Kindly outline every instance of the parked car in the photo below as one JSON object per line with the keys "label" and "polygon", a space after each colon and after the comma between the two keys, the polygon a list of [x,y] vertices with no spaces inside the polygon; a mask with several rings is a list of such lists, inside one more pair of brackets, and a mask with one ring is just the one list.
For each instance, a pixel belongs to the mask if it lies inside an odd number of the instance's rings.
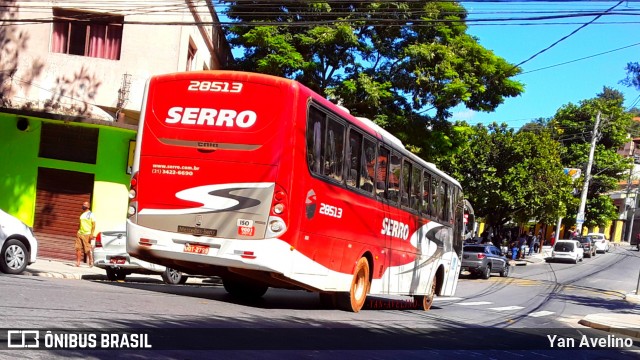
{"label": "parked car", "polygon": [[575,263],[583,260],[584,256],[584,250],[580,241],[576,240],[557,240],[552,250],[552,254],[551,259],[555,261],[560,260],[569,260]]}
{"label": "parked car", "polygon": [[589,236],[593,238],[596,247],[596,251],[599,252],[605,253],[610,251],[610,243],[609,241],[603,233],[588,233],[587,236]]}
{"label": "parked car", "polygon": [[0,270],[5,273],[10,274],[21,274],[26,268],[26,267],[36,261],[38,246],[37,241],[31,228],[18,219],[0,209]]}
{"label": "parked car", "polygon": [[497,272],[503,277],[507,277],[510,269],[509,261],[501,252],[498,248],[490,244],[483,244],[479,245],[467,245],[463,247],[462,262],[462,266],[461,271],[468,271],[473,275],[488,279],[492,273]]}
{"label": "parked car", "polygon": [[596,249],[594,241],[592,237],[590,236],[579,236],[574,239],[580,241],[583,247],[584,252],[584,256],[587,257],[592,258],[590,257],[596,256]]}
{"label": "parked car", "polygon": [[114,231],[104,231],[99,233],[95,239],[94,258],[94,266],[105,269],[107,277],[110,281],[121,280],[125,280],[126,276],[133,273],[148,274],[159,274],[165,283],[170,284],[184,284],[189,277],[176,270],[144,261],[131,256],[126,251],[126,230],[116,230]]}

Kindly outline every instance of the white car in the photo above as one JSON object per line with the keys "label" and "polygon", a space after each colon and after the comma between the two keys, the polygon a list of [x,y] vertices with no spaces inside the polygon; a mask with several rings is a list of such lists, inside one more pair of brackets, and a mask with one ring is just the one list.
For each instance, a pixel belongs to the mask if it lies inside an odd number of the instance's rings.
{"label": "white car", "polygon": [[125,280],[126,276],[133,273],[148,274],[157,274],[161,275],[164,282],[168,284],[184,284],[189,277],[176,270],[141,260],[131,256],[126,251],[126,230],[117,230],[115,231],[104,231],[98,234],[95,240],[94,255],[94,266],[105,269],[107,277],[110,281]]}
{"label": "white car", "polygon": [[584,256],[584,250],[581,243],[576,240],[557,240],[553,246],[551,260],[569,260],[575,263],[583,260]]}
{"label": "white car", "polygon": [[590,233],[586,235],[592,237],[594,244],[595,244],[596,252],[600,252],[604,253],[610,251],[610,243],[609,241],[603,233]]}
{"label": "white car", "polygon": [[0,254],[1,258],[0,265],[0,270],[5,273],[12,274],[21,274],[26,268],[26,267],[36,261],[38,245],[35,237],[31,228],[18,219],[0,209]]}

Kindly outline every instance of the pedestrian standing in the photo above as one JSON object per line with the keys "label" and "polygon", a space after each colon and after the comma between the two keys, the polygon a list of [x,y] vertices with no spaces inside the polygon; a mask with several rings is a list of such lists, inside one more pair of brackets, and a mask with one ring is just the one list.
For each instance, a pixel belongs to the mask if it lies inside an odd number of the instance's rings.
{"label": "pedestrian standing", "polygon": [[512,241],[510,245],[512,253],[512,260],[516,260],[517,259],[518,249],[517,243],[516,241]]}
{"label": "pedestrian standing", "polygon": [[83,211],[79,219],[79,228],[76,237],[75,245],[76,255],[76,267],[79,267],[83,254],[86,255],[89,267],[93,267],[93,258],[91,248],[91,241],[95,236],[95,230],[96,222],[93,213],[92,213],[88,202],[83,202],[82,207]]}
{"label": "pedestrian standing", "polygon": [[529,245],[528,256],[531,256],[533,253],[535,249],[534,249],[537,239],[535,235],[531,235],[529,240],[528,247]]}
{"label": "pedestrian standing", "polygon": [[524,259],[525,255],[526,243],[527,238],[527,234],[524,232],[523,232],[518,239],[518,244],[519,254],[518,258]]}

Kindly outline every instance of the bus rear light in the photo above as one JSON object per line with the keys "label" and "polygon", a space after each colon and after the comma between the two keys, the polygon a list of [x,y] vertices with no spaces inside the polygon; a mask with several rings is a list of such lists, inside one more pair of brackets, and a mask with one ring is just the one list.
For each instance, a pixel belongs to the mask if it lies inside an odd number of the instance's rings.
{"label": "bus rear light", "polygon": [[130,181],[130,184],[129,197],[131,200],[135,200],[137,196],[137,180],[138,172],[134,173]]}
{"label": "bus rear light", "polygon": [[288,203],[287,194],[284,190],[284,188],[277,184],[275,184],[272,203],[271,212],[272,215],[280,215],[284,213]]}
{"label": "bus rear light", "polygon": [[286,193],[283,191],[276,191],[274,194],[274,199],[279,202],[285,199],[286,197]]}
{"label": "bus rear light", "polygon": [[240,258],[251,259],[256,259],[256,256],[255,256],[253,251],[243,251],[240,256],[242,257]]}
{"label": "bus rear light", "polygon": [[139,245],[144,246],[149,246],[157,244],[157,241],[155,240],[143,238],[140,238],[139,243]]}
{"label": "bus rear light", "polygon": [[274,220],[270,222],[269,227],[272,232],[276,233],[281,231],[284,230],[284,226],[285,227],[283,222],[279,220]]}
{"label": "bus rear light", "polygon": [[276,214],[281,214],[283,213],[285,208],[284,204],[280,203],[277,203],[273,208],[273,212]]}
{"label": "bus rear light", "polygon": [[134,205],[130,205],[128,208],[128,215],[131,216],[135,215],[137,211],[136,212],[136,207]]}

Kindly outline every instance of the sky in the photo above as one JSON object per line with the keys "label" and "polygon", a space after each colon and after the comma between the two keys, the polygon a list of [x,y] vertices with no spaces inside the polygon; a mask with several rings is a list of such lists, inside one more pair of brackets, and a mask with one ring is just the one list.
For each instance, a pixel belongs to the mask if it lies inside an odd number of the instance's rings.
{"label": "sky", "polygon": [[[625,1],[612,10],[622,15],[604,15],[548,50],[521,65],[523,72],[514,79],[524,83],[525,89],[521,96],[506,99],[493,113],[474,112],[462,106],[454,108],[452,120],[464,120],[471,124],[505,123],[516,129],[538,118],[550,118],[564,105],[596,97],[605,86],[621,91],[625,97],[625,108],[640,107],[640,91],[618,83],[627,76],[625,69],[628,62],[640,62],[640,1]],[[597,17],[593,15],[566,19],[501,21],[487,24],[468,22],[468,33],[477,37],[480,44],[512,64],[519,64]],[[505,2],[466,2],[461,4],[468,10],[468,19],[522,18],[526,16],[535,16],[570,13],[575,14],[579,11],[603,12],[616,5],[619,1],[566,1],[544,2],[539,1]],[[535,25],[522,25],[528,23]]]}

